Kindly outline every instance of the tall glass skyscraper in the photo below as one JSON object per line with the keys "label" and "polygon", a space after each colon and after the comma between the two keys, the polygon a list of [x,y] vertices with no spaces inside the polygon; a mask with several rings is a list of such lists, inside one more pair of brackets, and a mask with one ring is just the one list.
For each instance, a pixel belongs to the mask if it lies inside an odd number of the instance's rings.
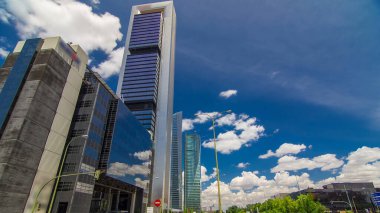
{"label": "tall glass skyscraper", "polygon": [[185,139],[185,170],[184,175],[185,173],[184,182],[184,204],[186,209],[191,209],[192,211],[201,212],[201,170],[200,157],[201,153],[200,136],[194,133],[195,134],[186,134]]}
{"label": "tall glass skyscraper", "polygon": [[176,15],[172,1],[133,6],[129,24],[124,55],[118,83],[117,94],[125,103],[132,112],[150,133],[153,140],[153,148],[152,177],[150,183],[150,200],[149,204],[153,206],[152,201],[160,199],[164,209],[169,207],[170,197],[170,159],[171,137],[173,105],[174,63],[174,58],[176,22]]}
{"label": "tall glass skyscraper", "polygon": [[173,209],[182,210],[182,112],[178,112],[173,115],[172,137],[171,154],[171,182],[170,186],[171,208]]}

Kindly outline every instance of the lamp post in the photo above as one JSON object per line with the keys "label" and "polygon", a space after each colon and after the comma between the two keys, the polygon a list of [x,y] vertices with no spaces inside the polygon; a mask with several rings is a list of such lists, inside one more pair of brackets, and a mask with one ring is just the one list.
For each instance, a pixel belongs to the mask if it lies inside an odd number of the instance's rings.
{"label": "lamp post", "polygon": [[[218,203],[219,213],[222,213],[222,205],[221,201],[220,186],[220,175],[218,163],[217,149],[216,144],[216,139],[215,122],[215,116],[210,116],[209,114],[203,113],[199,113],[202,114],[203,114],[211,118],[212,122],[213,135],[214,147],[215,154],[216,168],[217,181],[218,195]],[[233,112],[230,110],[228,110],[226,111],[220,113],[228,113]]]}
{"label": "lamp post", "polygon": [[58,179],[62,177],[76,176],[84,174],[94,174],[94,176],[97,180],[99,178],[100,174],[104,172],[105,171],[99,170],[95,170],[97,171],[92,172],[76,173],[64,175],[60,175],[55,177],[51,179],[43,185],[40,189],[37,194],[33,205],[32,212],[33,213],[35,212],[38,206],[38,198],[40,194],[44,188],[46,186],[51,182],[54,180]]}
{"label": "lamp post", "polygon": [[66,146],[63,154],[61,163],[60,164],[58,174],[56,178],[56,181],[53,192],[49,206],[48,213],[51,213],[52,209],[54,203],[57,190],[57,189],[60,179],[62,173],[63,167],[66,157],[68,149],[71,143],[72,142],[77,138],[86,138],[89,136],[87,135],[82,135],[80,136],[74,137],[68,142]]}

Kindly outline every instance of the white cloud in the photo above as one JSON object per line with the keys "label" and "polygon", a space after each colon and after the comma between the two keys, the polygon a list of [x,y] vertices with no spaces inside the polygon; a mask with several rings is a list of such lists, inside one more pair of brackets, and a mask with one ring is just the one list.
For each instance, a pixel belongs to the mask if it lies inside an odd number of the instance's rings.
{"label": "white cloud", "polygon": [[[230,206],[235,205],[243,207],[247,205],[263,201],[279,193],[290,193],[302,189],[315,186],[311,180],[309,174],[305,173],[299,176],[297,175],[290,175],[286,172],[277,173],[273,179],[268,179],[264,176],[257,177],[258,172],[243,171],[240,176],[233,178],[229,184],[222,181],[220,183],[221,194],[223,209],[225,210]],[[217,182],[215,181],[202,191],[202,207],[208,207],[213,206],[214,210],[218,208],[217,186]]]}
{"label": "white cloud", "polygon": [[344,163],[343,160],[341,160],[337,159],[335,154],[326,154],[311,158],[313,159],[305,158],[298,158],[294,156],[285,156],[281,157],[278,161],[278,165],[272,168],[271,171],[273,173],[283,171],[296,171],[300,170],[305,169],[311,170],[319,168],[323,171],[325,171],[341,167]]}
{"label": "white cloud", "polygon": [[299,144],[283,143],[274,153],[272,150],[268,150],[267,153],[259,156],[260,159],[265,159],[273,156],[277,157],[281,157],[290,154],[297,154],[301,152],[306,150],[306,146],[303,144]]}
{"label": "white cloud", "polygon": [[5,49],[1,47],[0,48],[0,58],[6,58],[8,55],[9,53],[10,52]]}
{"label": "white cloud", "polygon": [[183,119],[182,124],[182,131],[192,130],[194,128],[194,124],[201,124],[211,120],[211,117],[216,117],[220,116],[220,113],[216,112],[207,112],[197,111],[199,112],[195,113],[195,118],[193,119]]}
{"label": "white cloud", "polygon": [[235,113],[231,113],[229,114],[228,114],[217,119],[216,120],[217,125],[221,126],[228,125],[233,125],[236,121],[237,117]]}
{"label": "white cloud", "polygon": [[258,177],[257,174],[259,173],[255,172],[249,172],[243,171],[241,174],[241,176],[236,177],[231,180],[230,187],[231,190],[249,190],[254,188],[255,187],[261,186],[261,187],[272,184],[271,183],[271,182],[267,180],[265,176]]}
{"label": "white cloud", "polygon": [[242,162],[239,162],[241,163],[237,163],[239,164],[235,167],[240,168],[245,168],[251,164],[247,162],[246,163]]}
{"label": "white cloud", "polygon": [[12,17],[12,15],[2,8],[0,8],[0,21],[5,22],[3,23],[9,24],[10,20]]}
{"label": "white cloud", "polygon": [[372,181],[376,186],[380,186],[380,148],[376,147],[372,148],[364,146],[355,151],[350,153],[347,158],[348,162],[343,166],[341,172],[336,178],[336,180],[342,182],[342,181],[349,182],[365,182]]}
{"label": "white cloud", "polygon": [[[237,120],[236,115],[227,115],[219,119],[219,123],[222,125],[226,125],[233,126],[235,130],[231,130],[223,133],[218,134],[216,144],[217,142],[217,150],[224,154],[230,154],[231,152],[239,150],[242,146],[250,146],[250,142],[258,140],[263,135],[265,128],[262,126],[256,124],[256,118],[251,118],[247,115],[241,114]],[[214,149],[214,143],[212,139],[202,142],[203,147]]]}
{"label": "white cloud", "polygon": [[189,119],[183,119],[182,122],[182,131],[192,130],[194,127],[193,120]]}
{"label": "white cloud", "polygon": [[[235,205],[243,207],[249,204],[260,202],[280,193],[289,193],[308,188],[320,188],[324,185],[336,182],[373,182],[376,188],[380,186],[380,147],[372,148],[364,146],[348,154],[347,161],[343,166],[341,172],[335,177],[331,177],[314,182],[311,178],[309,174],[305,172],[300,175],[292,175],[287,171],[276,172],[273,178],[269,179],[265,176],[259,176],[257,171],[243,171],[239,176],[235,177],[228,183],[222,181],[220,184],[223,208],[225,210],[230,206]],[[314,162],[309,164],[317,168],[329,169],[337,166],[341,163],[336,158],[334,154],[321,155],[311,159],[303,158],[302,161],[308,160]],[[217,198],[217,184],[216,180],[202,191],[202,207],[208,207],[213,206],[214,211],[218,207]],[[329,160],[336,163],[331,164],[325,163]],[[299,159],[293,156],[289,156],[295,159]],[[298,161],[301,164],[305,162]]]}
{"label": "white cloud", "polygon": [[152,153],[151,154],[151,150],[147,150],[143,151],[134,153],[134,157],[138,158],[140,160],[144,161],[148,161]]}
{"label": "white cloud", "polygon": [[207,175],[207,168],[203,166],[201,166],[201,182],[206,182],[216,177],[216,168],[213,168],[213,173],[209,175]]}
{"label": "white cloud", "polygon": [[100,4],[100,0],[91,0],[92,3],[96,5]]}
{"label": "white cloud", "polygon": [[108,167],[107,173],[116,176],[136,175],[138,174],[146,176],[149,174],[150,170],[147,163],[143,163],[142,165],[131,165],[131,166],[125,163],[117,162],[113,163],[112,162],[109,168]]}
{"label": "white cloud", "polygon": [[149,182],[149,180],[144,180],[140,178],[135,178],[135,182],[136,186],[138,186],[144,189],[147,189],[147,185]]}
{"label": "white cloud", "polygon": [[117,41],[121,41],[123,35],[120,31],[121,25],[119,18],[107,12],[100,14],[95,13],[90,6],[78,1],[72,0],[40,0],[36,1],[32,0],[5,0],[4,9],[0,9],[0,20],[6,23],[10,21],[14,23],[20,37],[23,39],[34,37],[38,37],[61,36],[67,42],[72,42],[79,45],[89,53],[94,50],[100,50],[105,51],[108,56],[108,60],[95,67],[95,71],[99,72],[102,76],[106,78],[119,72],[123,50],[123,48],[114,49],[117,45]]}
{"label": "white cloud", "polygon": [[237,90],[226,90],[228,91],[224,91],[220,92],[219,96],[227,99],[231,97],[232,96],[237,95]]}
{"label": "white cloud", "polygon": [[110,52],[106,61],[104,61],[97,66],[93,67],[92,69],[100,74],[103,78],[107,78],[111,76],[119,73],[122,62],[124,51],[124,47],[121,47]]}

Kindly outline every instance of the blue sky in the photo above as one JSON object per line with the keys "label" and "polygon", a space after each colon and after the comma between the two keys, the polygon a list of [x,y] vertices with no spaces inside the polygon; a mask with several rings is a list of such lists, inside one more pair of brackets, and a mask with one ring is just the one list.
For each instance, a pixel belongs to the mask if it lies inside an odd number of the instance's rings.
{"label": "blue sky", "polygon": [[[199,111],[212,113],[230,109],[235,113],[222,118],[224,124],[217,127],[218,139],[223,148],[219,155],[224,205],[253,203],[280,192],[288,192],[307,187],[317,187],[333,181],[373,181],[380,188],[380,96],[378,89],[380,82],[380,2],[373,0],[321,0],[317,1],[293,0],[248,1],[238,0],[193,0],[189,1],[175,1],[177,16],[177,30],[174,111],[183,111],[187,128],[193,125],[192,131],[197,131],[202,136],[203,195],[205,206],[215,202],[215,186],[213,149],[207,147],[212,132],[208,130],[211,124],[207,119],[194,115]],[[116,88],[117,73],[120,65],[131,5],[153,1],[124,0],[76,1],[70,0],[42,1],[22,0],[5,0],[0,6],[0,63],[4,60],[7,51],[11,51],[18,40],[38,36],[61,35],[65,40],[80,44],[89,52],[92,67],[103,75],[112,88]],[[236,94],[226,98],[220,96],[221,91],[236,90]]]}

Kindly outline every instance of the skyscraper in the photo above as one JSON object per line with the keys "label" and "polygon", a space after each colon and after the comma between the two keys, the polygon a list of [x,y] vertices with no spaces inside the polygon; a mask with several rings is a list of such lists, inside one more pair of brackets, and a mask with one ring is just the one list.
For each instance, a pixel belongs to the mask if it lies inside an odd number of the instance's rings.
{"label": "skyscraper", "polygon": [[185,162],[184,175],[185,173],[184,182],[184,207],[187,209],[191,209],[192,211],[201,212],[201,171],[200,156],[201,152],[200,137],[198,134],[194,133],[195,134],[186,134],[185,139]]}
{"label": "skyscraper", "polygon": [[[0,84],[2,89],[0,95],[0,206],[1,212],[30,212],[37,193],[46,182],[55,177],[66,140],[80,89],[88,58],[84,51],[77,45],[68,44],[58,37],[41,39],[37,38],[18,42],[13,52],[9,54],[0,71]],[[52,185],[47,185],[40,195],[39,200],[41,211],[45,211],[49,200]]]}
{"label": "skyscraper", "polygon": [[171,200],[170,204],[172,209],[182,210],[182,112],[178,112],[173,115],[172,135],[171,156],[171,175],[170,194]]}
{"label": "skyscraper", "polygon": [[172,1],[133,6],[131,13],[124,55],[117,90],[117,94],[125,103],[132,112],[151,134],[153,141],[153,158],[152,167],[153,173],[150,184],[150,205],[153,206],[152,201],[160,199],[164,208],[167,208],[170,200],[170,157],[173,102],[174,70],[174,56],[176,28],[176,15]]}

